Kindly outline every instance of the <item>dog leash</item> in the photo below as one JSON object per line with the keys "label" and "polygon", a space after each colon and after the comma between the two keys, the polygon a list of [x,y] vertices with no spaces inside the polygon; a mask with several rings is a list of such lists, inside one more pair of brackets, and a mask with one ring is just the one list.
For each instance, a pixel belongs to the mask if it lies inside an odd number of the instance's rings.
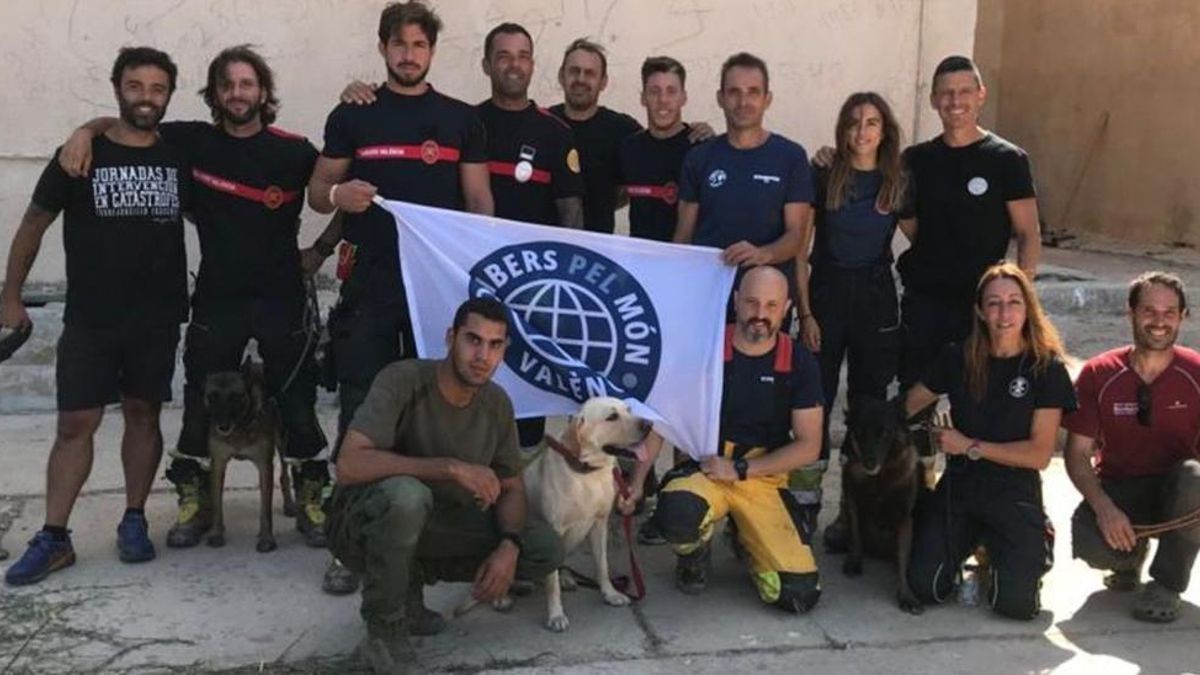
{"label": "dog leash", "polygon": [[[635,602],[640,601],[645,598],[646,592],[643,574],[636,558],[634,547],[635,541],[633,535],[633,516],[622,514],[622,526],[629,554],[630,575],[615,575],[611,580],[614,587],[631,598]],[[587,588],[598,589],[599,585],[594,578],[584,574],[569,566],[563,566],[574,578],[579,585]],[[630,488],[619,467],[613,469],[613,478],[622,499],[628,499],[630,495]],[[629,592],[631,583],[633,587],[633,592]]]}
{"label": "dog leash", "polygon": [[1137,525],[1131,526],[1137,539],[1142,539],[1163,534],[1194,525],[1200,524],[1200,508],[1199,508],[1176,518],[1158,523],[1143,525]]}
{"label": "dog leash", "polygon": [[310,357],[310,352],[317,336],[321,333],[321,322],[319,306],[316,295],[315,282],[309,277],[305,282],[306,292],[306,299],[305,308],[302,320],[306,335],[305,344],[299,357],[286,380],[273,397],[277,399],[286,392]]}

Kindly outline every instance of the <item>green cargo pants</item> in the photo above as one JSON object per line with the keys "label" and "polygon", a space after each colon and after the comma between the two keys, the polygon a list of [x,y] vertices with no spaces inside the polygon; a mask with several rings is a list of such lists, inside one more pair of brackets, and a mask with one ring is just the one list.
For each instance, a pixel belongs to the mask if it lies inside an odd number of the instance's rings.
{"label": "green cargo pants", "polygon": [[[413,584],[440,581],[472,582],[480,564],[502,541],[491,510],[435,503],[431,490],[421,480],[408,476],[395,476],[370,484],[337,487],[332,499],[327,529],[330,548],[344,566],[363,575],[361,615],[367,623],[393,624],[403,618],[406,597]],[[525,580],[539,580],[562,564],[563,555],[560,537],[543,522],[530,520],[521,534],[523,546],[518,559],[516,577]]]}

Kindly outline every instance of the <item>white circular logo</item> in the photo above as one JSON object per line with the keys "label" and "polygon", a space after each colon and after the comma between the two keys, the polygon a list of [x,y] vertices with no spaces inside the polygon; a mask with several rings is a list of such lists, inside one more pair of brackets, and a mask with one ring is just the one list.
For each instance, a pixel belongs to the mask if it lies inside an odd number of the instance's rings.
{"label": "white circular logo", "polygon": [[708,182],[711,187],[716,188],[721,186],[726,182],[727,176],[723,170],[719,169],[715,169],[708,175]]}
{"label": "white circular logo", "polygon": [[986,179],[982,177],[977,176],[970,179],[967,184],[967,188],[969,193],[975,196],[980,196],[987,192],[989,185]]}
{"label": "white circular logo", "polygon": [[1011,381],[1008,388],[1010,395],[1015,398],[1022,398],[1029,392],[1029,382],[1024,376],[1018,376]]}
{"label": "white circular logo", "polygon": [[529,161],[523,160],[516,164],[514,171],[514,177],[517,182],[521,183],[525,183],[532,177],[533,171],[533,166]]}

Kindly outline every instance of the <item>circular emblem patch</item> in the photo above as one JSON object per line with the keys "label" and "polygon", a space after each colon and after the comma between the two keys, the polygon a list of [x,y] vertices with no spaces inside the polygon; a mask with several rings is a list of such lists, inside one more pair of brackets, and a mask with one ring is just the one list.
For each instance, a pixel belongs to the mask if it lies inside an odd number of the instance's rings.
{"label": "circular emblem patch", "polygon": [[669,205],[673,205],[677,203],[678,199],[678,185],[674,182],[670,182],[664,185],[663,201]]}
{"label": "circular emblem patch", "polygon": [[514,177],[517,182],[524,183],[528,181],[533,175],[533,166],[529,161],[523,160],[515,164],[514,173]]}
{"label": "circular emblem patch", "polygon": [[272,185],[266,188],[263,193],[263,204],[269,209],[274,210],[280,207],[283,202],[283,192],[281,188]]}
{"label": "circular emblem patch", "polygon": [[1030,385],[1028,380],[1023,376],[1018,376],[1010,382],[1008,389],[1011,396],[1015,398],[1022,398],[1028,393]]}
{"label": "circular emblem patch", "polygon": [[439,161],[440,148],[437,142],[433,140],[426,140],[421,147],[421,158],[424,163],[432,165]]}
{"label": "circular emblem patch", "polygon": [[502,247],[477,262],[470,270],[470,297],[488,296],[498,298],[509,310],[511,343],[504,360],[513,373],[534,387],[581,402],[593,396],[634,397],[643,401],[652,389],[659,367],[662,349],[661,331],[656,311],[640,282],[613,260],[582,247],[564,243],[540,241]]}
{"label": "circular emblem patch", "polygon": [[715,169],[708,175],[708,183],[711,187],[716,188],[721,186],[727,181],[727,175],[722,169]]}
{"label": "circular emblem patch", "polygon": [[986,179],[982,177],[977,176],[970,179],[967,184],[967,189],[970,194],[976,196],[980,196],[987,192],[989,185]]}
{"label": "circular emblem patch", "polygon": [[572,148],[567,154],[566,159],[566,165],[570,171],[577,174],[581,171],[579,155],[576,149]]}

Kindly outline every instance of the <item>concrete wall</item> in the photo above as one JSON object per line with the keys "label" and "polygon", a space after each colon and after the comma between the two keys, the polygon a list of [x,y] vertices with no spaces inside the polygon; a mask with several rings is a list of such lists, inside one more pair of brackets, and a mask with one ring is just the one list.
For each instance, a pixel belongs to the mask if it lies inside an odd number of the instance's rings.
{"label": "concrete wall", "polygon": [[1140,242],[1200,244],[1200,186],[1193,163],[1200,152],[1195,113],[1200,107],[1200,89],[1194,85],[1200,65],[1200,3],[1189,0],[980,0],[976,51],[985,75],[992,84],[989,103],[996,130],[1028,149],[1032,157],[1044,223],[1050,228],[1102,234]]}
{"label": "concrete wall", "polygon": [[[680,59],[689,68],[689,120],[707,120],[720,130],[724,125],[714,100],[720,63],[733,51],[750,50],[769,61],[775,98],[767,124],[811,148],[830,143],[836,110],[849,92],[875,88],[893,101],[907,133],[927,137],[939,127],[927,103],[929,73],[944,54],[972,52],[976,0],[675,0],[671,2],[623,0],[456,0],[433,3],[446,22],[430,78],[441,91],[474,102],[487,97],[487,83],[479,68],[483,36],[491,26],[506,19],[521,22],[534,34],[538,64],[532,94],[544,106],[560,101],[555,75],[563,47],[574,37],[590,35],[610,48],[610,84],[603,103],[643,118],[637,103],[640,63],[647,55],[665,53]],[[220,48],[245,41],[259,45],[277,72],[283,105],[279,125],[309,135],[319,147],[323,121],[345,82],[354,77],[378,81],[384,74],[374,34],[382,1],[340,0],[103,0],[4,0],[0,7],[0,87],[7,99],[0,111],[0,255],[7,256],[9,242],[37,178],[54,147],[82,120],[116,111],[108,75],[116,50],[122,45],[149,44],[169,51],[181,68],[180,83],[167,118],[208,118],[196,91],[201,86],[208,61]],[[64,275],[58,226],[51,233],[32,274],[34,280],[56,282]],[[308,212],[302,241],[308,242],[323,223]]]}

